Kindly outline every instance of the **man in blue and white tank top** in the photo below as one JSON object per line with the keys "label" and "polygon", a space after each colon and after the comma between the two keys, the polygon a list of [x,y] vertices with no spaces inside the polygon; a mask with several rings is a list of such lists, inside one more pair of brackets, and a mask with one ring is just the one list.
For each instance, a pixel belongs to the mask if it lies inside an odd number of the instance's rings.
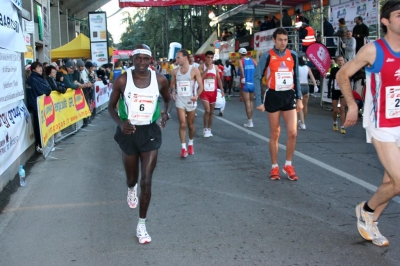
{"label": "man in blue and white tank top", "polygon": [[[108,107],[108,110],[112,118],[118,124],[114,138],[121,148],[124,166],[126,172],[128,189],[127,201],[130,208],[136,208],[140,199],[139,216],[139,222],[136,229],[136,234],[140,243],[145,244],[151,242],[151,238],[147,232],[145,223],[151,196],[151,187],[152,175],[157,162],[158,149],[160,148],[162,140],[161,131],[169,118],[169,112],[171,108],[171,101],[167,79],[162,75],[148,68],[151,62],[151,53],[150,49],[147,45],[139,44],[133,51],[133,59],[134,69],[128,69],[126,73],[122,74],[115,80]],[[138,201],[137,192],[137,187],[139,175],[139,168],[142,174],[140,184],[141,192]],[[160,94],[163,98],[165,110],[161,111],[160,104],[158,98]],[[156,121],[161,116],[161,122],[159,126]],[[119,113],[114,109],[118,105]]]}
{"label": "man in blue and white tank top", "polygon": [[239,53],[241,58],[239,61],[239,67],[241,74],[242,93],[243,101],[245,104],[245,108],[248,121],[244,126],[250,128],[255,127],[252,120],[252,116],[254,107],[253,103],[254,95],[254,75],[257,64],[253,59],[247,56],[247,50],[244,48],[240,48]]}
{"label": "man in blue and white tank top", "polygon": [[[177,51],[176,60],[179,66],[179,67],[171,71],[171,81],[170,86],[172,91],[172,95],[176,105],[179,122],[179,135],[182,147],[181,148],[181,158],[185,158],[188,154],[193,156],[194,152],[193,142],[195,133],[195,127],[194,123],[195,119],[195,112],[197,105],[198,96],[203,92],[203,85],[200,71],[189,63],[189,52],[185,49]],[[189,138],[188,147],[186,147],[186,118],[189,131]],[[198,86],[195,85],[197,81]]]}

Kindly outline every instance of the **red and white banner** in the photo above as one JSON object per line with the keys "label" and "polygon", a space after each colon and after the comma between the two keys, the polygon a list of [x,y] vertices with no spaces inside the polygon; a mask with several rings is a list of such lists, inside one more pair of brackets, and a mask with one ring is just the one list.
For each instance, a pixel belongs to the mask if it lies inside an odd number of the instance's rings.
{"label": "red and white banner", "polygon": [[112,83],[108,83],[106,86],[102,81],[97,81],[94,83],[95,93],[95,106],[96,108],[108,102],[109,101],[112,90]]}
{"label": "red and white banner", "polygon": [[254,34],[254,50],[262,51],[263,52],[271,49],[274,47],[273,36],[272,38],[274,31],[277,29],[269,29],[271,30],[261,31]]}
{"label": "red and white banner", "polygon": [[314,43],[309,46],[306,52],[307,55],[310,60],[315,66],[318,70],[322,76],[325,76],[330,66],[330,56],[329,52],[325,46],[319,43]]}
{"label": "red and white banner", "polygon": [[34,143],[34,137],[32,124],[29,112],[28,112],[23,100],[19,100],[1,108],[0,109],[0,176],[4,173],[13,162],[18,159],[25,150]]}
{"label": "red and white banner", "polygon": [[161,7],[168,6],[191,5],[200,6],[209,5],[224,5],[243,4],[247,4],[249,0],[194,0],[190,1],[180,0],[119,0],[119,5],[121,8],[126,7]]}

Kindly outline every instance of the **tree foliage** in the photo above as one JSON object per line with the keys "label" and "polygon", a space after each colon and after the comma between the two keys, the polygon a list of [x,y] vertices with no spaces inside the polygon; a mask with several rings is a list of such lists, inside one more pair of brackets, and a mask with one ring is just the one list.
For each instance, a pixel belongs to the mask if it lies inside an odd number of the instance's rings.
{"label": "tree foliage", "polygon": [[[136,44],[143,43],[148,44],[155,56],[159,57],[167,57],[169,43],[176,42],[183,44],[183,48],[190,50],[194,53],[202,43],[204,43],[216,28],[210,28],[209,23],[208,12],[212,10],[217,13],[218,7],[214,6],[194,6],[186,10],[175,10],[171,7],[139,8],[137,13],[133,14],[126,12],[122,13],[124,17],[121,22],[127,25],[126,31],[121,35],[121,42],[118,46],[118,49],[125,50],[133,49]],[[221,10],[226,11],[236,6],[224,6]]]}

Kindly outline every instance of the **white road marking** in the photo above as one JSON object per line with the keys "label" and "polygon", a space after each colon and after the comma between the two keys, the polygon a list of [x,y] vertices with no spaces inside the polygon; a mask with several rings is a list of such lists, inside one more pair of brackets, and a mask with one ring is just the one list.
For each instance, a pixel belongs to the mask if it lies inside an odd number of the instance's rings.
{"label": "white road marking", "polygon": [[[336,175],[340,176],[348,180],[365,188],[374,192],[376,191],[378,187],[367,182],[354,176],[320,161],[302,153],[295,150],[294,156],[295,155],[303,159],[324,169],[331,172]],[[218,119],[226,123],[255,137],[269,143],[270,139],[261,135],[241,126],[234,123],[224,118],[219,117],[215,115],[214,119]],[[400,204],[400,197],[394,197],[392,200]],[[286,150],[286,146],[279,143],[278,145],[282,150]],[[196,109],[204,113],[204,110],[198,108]]]}

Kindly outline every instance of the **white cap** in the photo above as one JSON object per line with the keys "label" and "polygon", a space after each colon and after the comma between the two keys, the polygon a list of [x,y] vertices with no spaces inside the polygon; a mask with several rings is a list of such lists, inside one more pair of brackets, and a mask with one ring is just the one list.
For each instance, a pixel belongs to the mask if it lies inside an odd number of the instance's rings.
{"label": "white cap", "polygon": [[247,52],[246,48],[240,48],[238,52],[243,55],[246,55],[247,53]]}
{"label": "white cap", "polygon": [[299,21],[301,22],[296,22],[295,25],[296,28],[298,28],[302,26],[303,22]]}

